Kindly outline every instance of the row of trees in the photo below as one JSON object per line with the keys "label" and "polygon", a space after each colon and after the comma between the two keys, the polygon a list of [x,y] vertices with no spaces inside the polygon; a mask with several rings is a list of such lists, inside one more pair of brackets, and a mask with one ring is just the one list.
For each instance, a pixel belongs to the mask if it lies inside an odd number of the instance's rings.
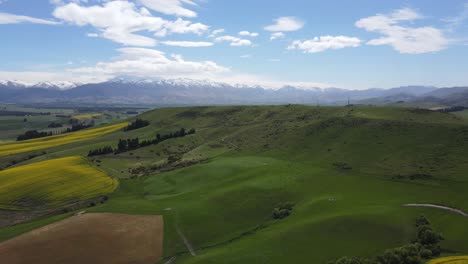
{"label": "row of trees", "polygon": [[56,128],[63,127],[63,124],[54,122],[53,122],[49,124],[48,127],[49,128]]}
{"label": "row of trees", "polygon": [[19,141],[31,139],[44,137],[53,135],[53,133],[51,132],[39,132],[36,130],[31,130],[27,131],[23,134],[18,136],[17,139],[17,141]]}
{"label": "row of trees", "polygon": [[93,150],[91,150],[88,152],[88,156],[95,156],[100,155],[109,154],[114,152],[114,149],[110,146],[107,146]]}
{"label": "row of trees", "polygon": [[91,150],[88,152],[88,156],[94,156],[112,153],[112,152],[116,154],[119,153],[125,152],[136,149],[142,147],[158,144],[164,141],[172,138],[183,137],[187,135],[194,134],[196,133],[195,129],[191,129],[187,132],[185,128],[181,128],[181,129],[173,133],[162,135],[158,133],[154,139],[140,141],[139,138],[127,139],[120,139],[117,145],[117,149],[113,149],[110,145],[99,149]]}
{"label": "row of trees", "polygon": [[150,123],[149,121],[140,119],[136,119],[136,120],[128,125],[124,130],[127,131],[133,130],[148,126]]}
{"label": "row of trees", "polygon": [[[94,125],[90,124],[77,124],[70,127],[72,128],[67,128],[66,130],[60,131],[59,130],[46,132],[40,132],[36,130],[30,130],[25,132],[24,134],[17,136],[17,141],[19,141],[31,139],[44,137],[61,134],[79,131],[80,130],[92,127]],[[54,123],[52,123],[47,127],[52,128],[57,128],[62,126],[62,124]]]}
{"label": "row of trees", "polygon": [[84,129],[89,128],[93,126],[93,124],[75,124],[74,126],[73,124],[71,128],[67,128],[67,129],[64,133],[74,132]]}
{"label": "row of trees", "polygon": [[441,252],[441,248],[439,244],[443,239],[442,235],[434,231],[430,225],[430,223],[426,217],[422,216],[416,220],[417,236],[411,243],[397,248],[386,250],[383,254],[373,258],[343,257],[329,264],[422,264],[426,262],[426,260],[439,256]]}

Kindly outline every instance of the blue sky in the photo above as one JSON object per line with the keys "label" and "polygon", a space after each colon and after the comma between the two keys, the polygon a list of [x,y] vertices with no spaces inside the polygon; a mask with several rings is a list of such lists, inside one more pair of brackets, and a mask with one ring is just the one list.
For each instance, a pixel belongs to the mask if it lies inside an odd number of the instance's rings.
{"label": "blue sky", "polygon": [[458,86],[468,84],[468,0],[433,1],[421,0],[411,1],[355,0],[351,1],[333,0],[322,1],[302,0],[275,1],[267,0],[141,0],[129,1],[79,0],[0,0],[0,59],[0,79],[15,79],[28,82],[51,81],[97,82],[121,76],[133,76],[137,78],[181,78],[210,79],[229,83],[256,84],[276,88],[286,85],[295,85],[301,87],[337,87],[355,89],[378,87],[384,88],[408,85]]}

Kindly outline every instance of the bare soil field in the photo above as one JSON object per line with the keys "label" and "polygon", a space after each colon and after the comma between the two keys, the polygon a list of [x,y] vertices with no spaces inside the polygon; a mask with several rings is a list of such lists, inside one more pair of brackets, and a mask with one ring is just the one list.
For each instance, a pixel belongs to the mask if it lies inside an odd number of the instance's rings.
{"label": "bare soil field", "polygon": [[154,264],[162,257],[163,231],[163,220],[161,216],[115,214],[103,213],[92,213],[71,217],[62,221],[40,228],[24,234],[0,244],[0,258],[2,263],[17,264],[57,264],[61,263],[74,264],[109,264]]}

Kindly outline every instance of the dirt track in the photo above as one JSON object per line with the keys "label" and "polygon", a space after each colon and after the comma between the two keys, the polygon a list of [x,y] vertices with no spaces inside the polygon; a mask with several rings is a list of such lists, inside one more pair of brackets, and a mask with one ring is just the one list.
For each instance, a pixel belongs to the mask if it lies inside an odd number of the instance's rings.
{"label": "dirt track", "polygon": [[461,215],[465,217],[468,217],[468,213],[466,213],[463,211],[459,209],[449,207],[440,205],[430,204],[405,204],[402,206],[411,207],[427,207],[439,209],[448,211]]}
{"label": "dirt track", "polygon": [[110,264],[142,264],[155,263],[162,257],[163,229],[163,220],[161,216],[150,216],[115,214],[102,213],[104,214],[86,214],[79,216],[74,216],[67,219],[29,232],[7,241],[0,243],[0,262],[11,264],[65,264]]}

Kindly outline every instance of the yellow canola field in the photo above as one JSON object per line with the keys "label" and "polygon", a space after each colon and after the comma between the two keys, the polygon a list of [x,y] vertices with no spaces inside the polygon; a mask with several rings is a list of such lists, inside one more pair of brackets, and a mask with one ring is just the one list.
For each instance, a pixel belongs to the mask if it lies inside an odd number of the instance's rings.
{"label": "yellow canola field", "polygon": [[96,113],[92,113],[90,114],[86,114],[76,115],[72,116],[72,118],[79,119],[89,119],[102,116],[104,114]]}
{"label": "yellow canola field", "polygon": [[444,257],[432,260],[427,263],[429,264],[468,264],[468,256],[451,256],[449,257]]}
{"label": "yellow canola field", "polygon": [[100,170],[90,165],[85,158],[77,156],[73,156],[35,163],[8,169],[0,171],[0,209],[21,210],[56,207],[65,205],[79,201],[100,196],[113,192],[118,185],[118,181],[110,177]]}
{"label": "yellow canola field", "polygon": [[126,123],[121,123],[92,129],[88,129],[59,135],[51,136],[23,141],[0,144],[0,157],[5,156],[21,153],[32,151],[45,149],[58,146],[77,142],[87,140],[93,139],[106,134],[116,131],[125,127],[129,124]]}

